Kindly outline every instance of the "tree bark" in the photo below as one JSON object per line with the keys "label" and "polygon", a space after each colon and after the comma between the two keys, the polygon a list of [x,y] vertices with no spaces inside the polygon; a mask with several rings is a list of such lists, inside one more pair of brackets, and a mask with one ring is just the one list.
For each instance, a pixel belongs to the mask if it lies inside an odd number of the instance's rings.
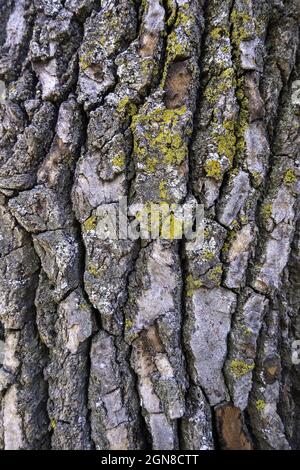
{"label": "tree bark", "polygon": [[[3,351],[0,367],[0,449],[176,449],[189,450],[220,449],[296,449],[300,447],[300,369],[297,346],[300,339],[299,145],[300,101],[299,0],[0,0],[2,24],[0,34],[0,80],[7,93],[0,102],[0,345]],[[117,210],[119,197],[127,197],[129,208],[152,203],[204,205],[205,218],[204,241],[197,243],[184,239],[104,239],[98,235],[104,209]]]}

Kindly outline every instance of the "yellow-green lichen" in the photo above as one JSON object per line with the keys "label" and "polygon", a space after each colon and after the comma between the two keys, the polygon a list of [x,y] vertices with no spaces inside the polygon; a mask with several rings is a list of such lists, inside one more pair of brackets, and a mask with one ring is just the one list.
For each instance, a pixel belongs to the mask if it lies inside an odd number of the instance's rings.
{"label": "yellow-green lichen", "polygon": [[139,336],[139,333],[137,332],[130,332],[126,334],[126,337],[127,341],[131,342],[131,343],[135,341]]}
{"label": "yellow-green lichen", "polygon": [[151,76],[153,81],[159,74],[159,67],[157,63],[151,58],[146,58],[142,60],[141,65],[141,70],[143,77],[147,78],[147,77]]}
{"label": "yellow-green lichen", "polygon": [[222,168],[220,162],[217,160],[210,159],[205,162],[204,168],[207,176],[216,180],[216,181],[220,181],[222,178]]}
{"label": "yellow-green lichen", "polygon": [[236,231],[239,231],[240,229],[241,228],[239,223],[238,220],[234,219],[231,223],[232,228]]}
{"label": "yellow-green lichen", "polygon": [[210,37],[214,40],[220,40],[223,35],[227,33],[228,34],[227,30],[223,27],[216,27],[212,29],[210,33]]}
{"label": "yellow-green lichen", "polygon": [[220,96],[233,88],[236,88],[236,97],[239,104],[239,114],[233,119],[226,119],[220,124],[218,121],[218,112],[216,107],[214,111],[213,126],[215,129],[212,134],[216,143],[218,155],[227,157],[228,163],[232,166],[233,161],[236,156],[243,152],[246,146],[245,139],[245,133],[249,126],[249,104],[248,99],[245,95],[244,90],[244,78],[236,79],[236,72],[231,68],[227,68],[221,73],[218,81],[211,84],[205,90],[204,95],[210,105],[216,105]]}
{"label": "yellow-green lichen", "polygon": [[222,48],[221,46],[221,51],[225,54],[229,54],[230,52],[230,47],[228,46],[223,46]]}
{"label": "yellow-green lichen", "polygon": [[105,35],[101,35],[99,39],[99,41],[101,45],[101,46],[105,46],[106,39]]}
{"label": "yellow-green lichen", "polygon": [[221,72],[220,76],[215,80],[207,86],[204,92],[204,96],[208,102],[208,103],[212,105],[216,104],[218,100],[221,96],[232,88],[234,84],[234,78],[235,76],[233,68],[227,68]]}
{"label": "yellow-green lichen", "polygon": [[168,197],[168,193],[166,189],[166,185],[167,185],[166,181],[161,181],[159,185],[160,197],[162,199],[167,199]]}
{"label": "yellow-green lichen", "polygon": [[[179,11],[177,16],[176,23],[177,26],[181,25],[182,26],[187,26],[190,20],[190,16],[186,14],[183,11]],[[189,33],[186,29],[186,34],[189,35]],[[188,5],[183,5],[186,6]]]}
{"label": "yellow-green lichen", "polygon": [[217,266],[211,269],[208,274],[208,278],[212,281],[218,284],[220,284],[223,271],[223,270],[221,265],[217,265]]}
{"label": "yellow-green lichen", "polygon": [[263,180],[263,176],[262,173],[255,171],[252,172],[253,183],[255,187],[259,187],[261,184]]}
{"label": "yellow-green lichen", "polygon": [[214,252],[207,249],[205,251],[204,249],[203,255],[203,259],[207,261],[209,261],[215,258],[215,254]]}
{"label": "yellow-green lichen", "polygon": [[87,272],[94,277],[99,277],[101,274],[101,272],[98,267],[92,264],[90,264],[89,266],[88,264]]}
{"label": "yellow-green lichen", "polygon": [[133,321],[132,321],[128,319],[126,319],[125,322],[125,329],[126,331],[130,330],[133,326]]}
{"label": "yellow-green lichen", "polygon": [[126,161],[125,160],[125,156],[123,155],[117,155],[119,156],[115,156],[112,160],[112,165],[117,168],[119,169],[123,169],[125,166]]}
{"label": "yellow-green lichen", "polygon": [[236,147],[236,154],[238,158],[244,151],[246,147],[245,133],[249,127],[249,100],[246,96],[244,91],[245,87],[245,79],[246,78],[242,77],[238,79],[236,84],[237,88],[236,93],[236,97],[238,101],[239,107],[239,113],[235,125]]}
{"label": "yellow-green lichen", "polygon": [[158,163],[158,159],[155,157],[148,157],[147,160],[147,171],[150,173],[154,173]]}
{"label": "yellow-green lichen", "polygon": [[42,344],[46,344],[45,343],[43,336],[39,333],[38,334],[39,340]]}
{"label": "yellow-green lichen", "polygon": [[241,224],[244,225],[248,224],[248,216],[244,215],[241,215],[240,218]]}
{"label": "yellow-green lichen", "polygon": [[249,126],[249,117],[248,104],[246,106],[246,102],[248,103],[248,102],[247,98],[242,105],[241,105],[239,114],[238,123],[236,130],[236,137],[237,141],[236,146],[236,150],[239,154],[240,153],[244,151],[246,147],[245,134]]}
{"label": "yellow-green lichen", "polygon": [[96,216],[90,216],[83,224],[83,231],[87,232],[90,231],[95,230],[97,226],[97,220]]}
{"label": "yellow-green lichen", "polygon": [[80,69],[83,71],[87,70],[86,69],[90,67],[91,63],[88,57],[88,56],[84,55],[86,56],[81,56],[79,60]]}
{"label": "yellow-green lichen", "polygon": [[251,23],[251,19],[250,15],[244,12],[239,11],[234,8],[231,14],[232,32],[232,40],[233,44],[237,47],[239,46],[241,42],[246,41],[252,39]]}
{"label": "yellow-green lichen", "polygon": [[212,234],[212,229],[210,228],[205,228],[204,231],[204,239],[206,240],[210,238]]}
{"label": "yellow-green lichen", "polygon": [[262,411],[264,410],[266,406],[266,402],[263,400],[257,400],[256,403],[256,407],[258,411]]}
{"label": "yellow-green lichen", "polygon": [[272,204],[270,203],[266,203],[264,204],[263,205],[261,211],[263,219],[265,221],[271,218],[272,216]]}
{"label": "yellow-green lichen", "polygon": [[246,335],[251,335],[253,334],[253,330],[250,328],[244,325],[241,325],[240,328],[243,334]]}
{"label": "yellow-green lichen", "polygon": [[[238,228],[236,227],[234,228],[228,232],[228,234],[222,248],[222,253],[223,255],[227,255],[229,251],[233,241],[236,237],[237,236]],[[235,221],[234,220],[232,224],[234,224]]]}
{"label": "yellow-green lichen", "polygon": [[216,137],[218,154],[226,156],[230,164],[232,164],[236,151],[236,147],[237,139],[235,133],[235,121],[225,120],[222,125],[224,130],[224,134],[218,134]]}
{"label": "yellow-green lichen", "polygon": [[253,364],[249,364],[242,360],[236,359],[232,361],[230,365],[230,370],[233,375],[237,378],[240,378],[246,375],[254,369],[254,365]]}
{"label": "yellow-green lichen", "polygon": [[55,430],[56,426],[57,428],[57,423],[56,419],[52,418],[50,421],[50,426],[52,430]]}
{"label": "yellow-green lichen", "polygon": [[225,257],[227,255],[230,249],[231,244],[226,241],[225,241],[222,248],[222,253]]}
{"label": "yellow-green lichen", "polygon": [[[190,54],[190,42],[191,41],[187,40],[191,33],[189,26],[191,17],[189,14],[188,3],[180,6],[176,13],[176,20],[172,30],[167,39],[166,54],[166,58],[160,86],[164,88],[166,81],[170,64],[174,63],[176,60],[181,59],[187,58]],[[171,16],[170,20],[174,22],[174,17]],[[179,29],[183,30],[179,36]]]}
{"label": "yellow-green lichen", "polygon": [[297,180],[295,173],[293,169],[288,169],[285,174],[284,177],[284,184],[288,186],[294,184]]}
{"label": "yellow-green lichen", "polygon": [[186,296],[191,298],[195,290],[200,288],[202,287],[202,283],[200,279],[195,279],[192,275],[188,275],[186,279]]}
{"label": "yellow-green lichen", "polygon": [[233,68],[228,68],[224,70],[223,70],[220,76],[221,81],[228,79],[233,80],[234,80],[235,76]]}
{"label": "yellow-green lichen", "polygon": [[79,64],[81,71],[84,71],[92,65],[93,63],[94,50],[97,48],[97,42],[95,41],[91,41],[88,45],[89,49],[87,50],[82,50],[79,57]]}
{"label": "yellow-green lichen", "polygon": [[79,308],[82,310],[86,310],[90,308],[89,307],[88,304],[83,302],[84,303],[79,304]]}
{"label": "yellow-green lichen", "polygon": [[176,30],[173,30],[168,36],[166,52],[167,55],[162,78],[161,85],[162,89],[165,85],[165,84],[170,64],[174,62],[175,59],[182,58],[185,56],[185,49],[183,45],[179,40],[177,35]]}
{"label": "yellow-green lichen", "polygon": [[119,103],[118,102],[117,111],[120,113],[127,113],[127,115],[131,117],[134,116],[137,112],[137,106],[132,102],[128,96],[125,96],[125,97],[121,99]]}
{"label": "yellow-green lichen", "polygon": [[[170,165],[180,165],[186,158],[188,154],[188,149],[187,142],[182,138],[183,130],[180,121],[180,116],[183,116],[187,111],[186,106],[174,110],[158,108],[151,112],[134,116],[132,123],[132,129],[134,137],[134,155],[139,161],[144,163],[144,166],[147,172],[154,172],[158,163],[162,160],[162,163]],[[142,138],[138,135],[142,127]],[[163,157],[159,161],[159,156]]]}
{"label": "yellow-green lichen", "polygon": [[179,218],[178,218],[173,214],[171,212],[170,217],[170,239],[173,240],[178,239],[182,239],[183,231],[183,220]]}

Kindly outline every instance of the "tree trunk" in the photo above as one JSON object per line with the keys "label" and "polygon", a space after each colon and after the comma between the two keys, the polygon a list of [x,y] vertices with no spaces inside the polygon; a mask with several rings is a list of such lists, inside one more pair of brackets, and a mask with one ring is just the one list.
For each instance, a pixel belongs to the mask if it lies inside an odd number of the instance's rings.
{"label": "tree trunk", "polygon": [[[299,0],[0,0],[2,25],[0,33],[1,122],[0,185],[0,399],[0,448],[7,449],[268,449],[295,449],[300,447],[300,335],[299,306],[300,295],[299,188],[299,117],[300,95]],[[130,210],[153,203],[204,205],[204,240],[193,241],[173,235],[169,238],[107,238],[100,236],[106,212],[117,210],[119,198],[126,196]]]}

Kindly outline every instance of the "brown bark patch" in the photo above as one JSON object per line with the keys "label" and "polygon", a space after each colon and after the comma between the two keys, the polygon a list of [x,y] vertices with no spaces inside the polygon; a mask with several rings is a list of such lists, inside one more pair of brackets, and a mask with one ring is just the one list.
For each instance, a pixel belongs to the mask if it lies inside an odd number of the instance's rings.
{"label": "brown bark patch", "polygon": [[152,57],[154,54],[158,39],[156,35],[147,33],[146,32],[141,39],[141,43],[140,54],[143,58],[148,57]]}
{"label": "brown bark patch", "polygon": [[159,337],[157,330],[155,326],[151,326],[148,330],[146,335],[147,337],[148,345],[149,349],[155,353],[159,353],[163,352],[163,346]]}
{"label": "brown bark patch", "polygon": [[241,411],[240,409],[228,404],[228,405],[218,407],[216,410],[217,425],[217,429],[220,441],[221,448],[224,450],[252,450],[253,448],[251,441],[246,430]]}
{"label": "brown bark patch", "polygon": [[187,61],[182,61],[171,64],[168,71],[166,82],[166,96],[165,101],[166,107],[170,109],[174,109],[182,106],[185,102],[191,82],[191,75],[188,69]]}
{"label": "brown bark patch", "polygon": [[275,381],[279,379],[281,370],[279,358],[277,357],[272,357],[270,356],[265,359],[263,366],[264,366],[264,377],[266,381],[266,383],[271,384],[275,382]]}

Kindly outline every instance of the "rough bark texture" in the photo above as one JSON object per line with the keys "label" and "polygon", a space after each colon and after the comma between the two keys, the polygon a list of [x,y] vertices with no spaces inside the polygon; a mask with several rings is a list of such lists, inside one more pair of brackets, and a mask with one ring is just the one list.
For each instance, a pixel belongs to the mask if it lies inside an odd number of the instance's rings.
{"label": "rough bark texture", "polygon": [[[300,366],[292,363],[293,342],[300,339],[299,302],[300,298],[299,181],[299,99],[295,99],[295,82],[300,79],[299,0],[1,0],[0,77],[6,84],[7,95],[0,107],[0,334],[6,348],[0,371],[0,449],[287,449],[300,448]],[[205,206],[205,242],[199,245],[183,240],[101,240],[96,231],[104,209],[116,205],[120,196],[128,196],[129,206],[148,202],[201,203]]]}

